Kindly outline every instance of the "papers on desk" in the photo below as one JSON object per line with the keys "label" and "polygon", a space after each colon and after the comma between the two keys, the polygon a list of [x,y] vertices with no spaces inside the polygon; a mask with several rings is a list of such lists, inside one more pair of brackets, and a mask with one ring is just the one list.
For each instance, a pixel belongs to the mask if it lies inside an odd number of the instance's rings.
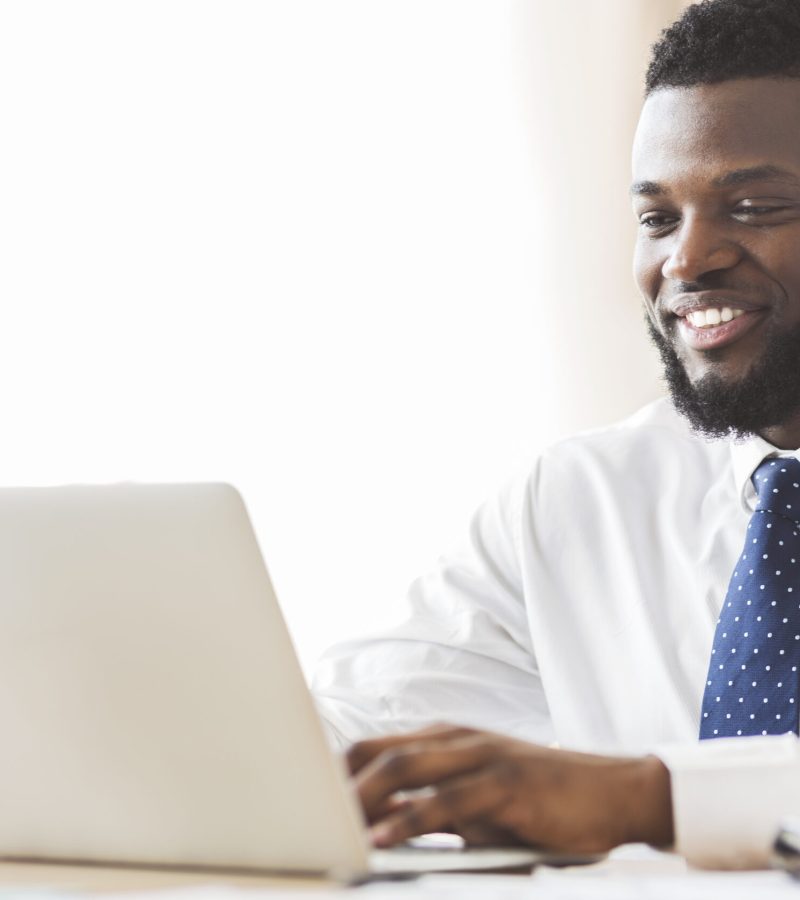
{"label": "papers on desk", "polygon": [[754,900],[781,900],[785,898],[800,898],[800,885],[784,872],[708,872],[688,871],[682,874],[662,875],[618,875],[579,877],[572,873],[556,873],[543,871],[532,880],[530,897],[545,900],[677,900],[721,900]]}

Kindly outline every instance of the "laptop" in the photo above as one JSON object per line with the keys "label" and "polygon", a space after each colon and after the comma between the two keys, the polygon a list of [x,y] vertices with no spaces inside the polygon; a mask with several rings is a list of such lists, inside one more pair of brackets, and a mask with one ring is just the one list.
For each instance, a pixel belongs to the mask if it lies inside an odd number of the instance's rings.
{"label": "laptop", "polygon": [[349,881],[376,873],[529,866],[554,857],[523,848],[458,852],[414,849],[370,851],[364,822],[341,758],[331,751],[299,665],[242,499],[235,489],[226,484],[122,485],[0,489],[0,723],[0,857],[244,871],[318,873]]}

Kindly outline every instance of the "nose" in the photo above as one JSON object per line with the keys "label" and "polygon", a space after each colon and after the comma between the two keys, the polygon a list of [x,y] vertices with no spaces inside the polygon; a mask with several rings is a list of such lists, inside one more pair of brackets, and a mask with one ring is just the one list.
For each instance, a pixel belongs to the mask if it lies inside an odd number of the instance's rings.
{"label": "nose", "polygon": [[740,247],[725,235],[723,227],[713,221],[690,215],[685,217],[678,228],[673,234],[673,243],[669,253],[662,266],[662,274],[664,278],[687,282],[694,282],[710,272],[732,268],[740,261],[742,253]]}

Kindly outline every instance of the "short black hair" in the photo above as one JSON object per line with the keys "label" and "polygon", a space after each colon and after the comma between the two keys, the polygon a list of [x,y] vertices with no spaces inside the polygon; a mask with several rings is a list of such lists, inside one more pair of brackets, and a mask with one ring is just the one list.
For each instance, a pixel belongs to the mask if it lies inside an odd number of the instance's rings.
{"label": "short black hair", "polygon": [[651,60],[646,73],[646,94],[665,87],[688,87],[750,77],[800,77],[800,0],[703,0],[688,7],[677,21],[664,30],[652,50]]}

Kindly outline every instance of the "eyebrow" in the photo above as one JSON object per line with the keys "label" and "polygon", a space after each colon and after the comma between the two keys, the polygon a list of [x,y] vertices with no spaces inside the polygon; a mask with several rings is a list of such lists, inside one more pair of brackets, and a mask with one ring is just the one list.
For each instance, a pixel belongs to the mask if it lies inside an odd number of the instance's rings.
{"label": "eyebrow", "polygon": [[[730,171],[712,181],[712,187],[722,188],[746,184],[757,181],[780,181],[796,187],[800,186],[800,179],[791,172],[774,165],[762,165]],[[651,181],[640,181],[633,184],[630,189],[631,196],[656,196],[663,195],[669,193],[660,183]]]}

